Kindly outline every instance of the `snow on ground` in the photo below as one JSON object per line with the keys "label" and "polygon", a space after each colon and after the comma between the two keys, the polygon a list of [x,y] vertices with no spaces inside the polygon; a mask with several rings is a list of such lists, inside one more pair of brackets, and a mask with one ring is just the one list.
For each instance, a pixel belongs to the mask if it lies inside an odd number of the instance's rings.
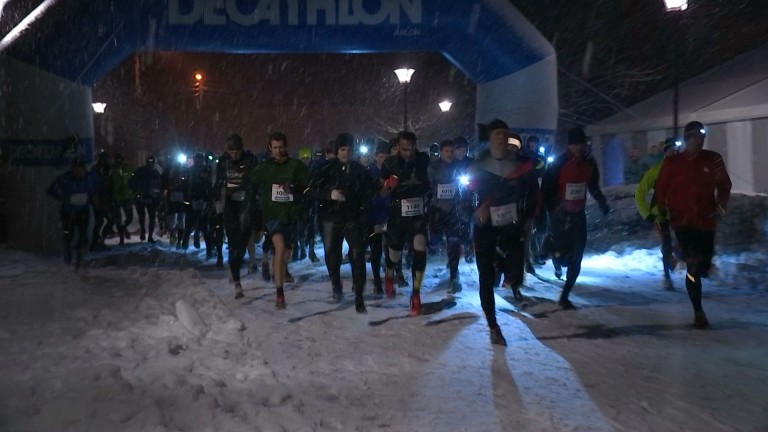
{"label": "snow on ground", "polygon": [[[661,288],[659,253],[649,230],[631,221],[631,205],[620,194],[612,196],[615,213],[602,220],[590,213],[592,243],[607,245],[602,253],[591,249],[573,296],[578,311],[562,311],[554,304],[562,282],[553,279],[550,265],[538,268],[543,280],[529,276],[523,291],[528,300],[515,305],[508,290],[497,288],[497,316],[510,345],[506,348],[490,346],[477,295],[477,268],[462,261],[460,270],[465,290],[453,299],[446,295],[447,270],[442,256],[430,256],[423,296],[428,315],[407,317],[408,288],[393,301],[372,300],[368,286],[368,315],[356,315],[350,293],[349,267],[344,267],[348,297],[342,305],[330,304],[330,289],[324,266],[306,261],[290,265],[296,281],[286,291],[288,310],[274,310],[274,288],[255,274],[243,277],[246,299],[235,302],[227,271],[205,261],[203,251],[178,252],[162,241],[153,247],[135,242],[92,255],[88,267],[76,273],[58,258],[36,256],[9,249],[0,250],[0,431],[713,431],[768,431],[768,306],[765,273],[768,258],[758,230],[754,238],[731,238],[716,260],[717,273],[704,284],[704,305],[713,327],[705,332],[691,329],[692,313],[683,285],[684,270],[676,271],[674,292]],[[741,219],[723,226],[724,232],[747,232]]]}

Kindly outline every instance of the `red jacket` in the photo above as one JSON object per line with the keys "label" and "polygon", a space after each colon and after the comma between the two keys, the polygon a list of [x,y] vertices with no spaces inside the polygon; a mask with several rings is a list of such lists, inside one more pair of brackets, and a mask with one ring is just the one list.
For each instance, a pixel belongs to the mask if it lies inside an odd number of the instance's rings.
{"label": "red jacket", "polygon": [[589,192],[605,213],[607,209],[606,199],[599,187],[599,171],[593,157],[577,157],[567,151],[555,159],[553,163],[549,165],[542,179],[541,191],[542,203],[545,209],[550,212],[564,211],[569,212],[584,212],[586,204],[586,193]]}
{"label": "red jacket", "polygon": [[709,231],[715,230],[718,215],[725,211],[730,195],[731,181],[722,158],[718,153],[707,150],[702,150],[696,154],[685,152],[666,158],[655,186],[655,196],[660,208],[669,210],[671,227],[683,227]]}

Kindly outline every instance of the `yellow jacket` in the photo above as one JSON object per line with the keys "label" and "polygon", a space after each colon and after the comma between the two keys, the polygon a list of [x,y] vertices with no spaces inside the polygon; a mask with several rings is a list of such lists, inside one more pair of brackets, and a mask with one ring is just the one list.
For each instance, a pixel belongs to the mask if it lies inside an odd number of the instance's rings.
{"label": "yellow jacket", "polygon": [[647,219],[649,215],[654,215],[656,222],[668,219],[666,212],[660,210],[655,201],[655,193],[649,204],[646,199],[649,191],[654,190],[663,162],[663,159],[646,171],[636,188],[635,195],[635,203],[639,213],[643,219]]}

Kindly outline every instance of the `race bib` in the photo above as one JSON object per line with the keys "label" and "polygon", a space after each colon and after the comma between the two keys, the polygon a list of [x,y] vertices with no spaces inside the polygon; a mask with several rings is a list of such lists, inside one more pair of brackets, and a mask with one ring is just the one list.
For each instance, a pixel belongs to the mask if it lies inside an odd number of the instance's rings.
{"label": "race bib", "polygon": [[456,184],[437,184],[437,199],[444,199],[448,200],[453,199],[456,191]]}
{"label": "race bib", "polygon": [[294,199],[293,194],[290,194],[283,190],[282,186],[273,183],[272,188],[272,201],[277,202],[292,202]]}
{"label": "race bib", "polygon": [[230,198],[231,200],[236,201],[244,201],[246,195],[244,190],[238,190],[234,192],[233,192]]}
{"label": "race bib", "polygon": [[501,206],[494,207],[490,207],[490,214],[492,226],[501,227],[516,222],[517,218],[517,206],[514,202],[510,204]]}
{"label": "race bib", "polygon": [[205,208],[206,202],[203,200],[196,200],[192,202],[192,208],[197,211],[203,210]]}
{"label": "race bib", "polygon": [[179,191],[171,191],[170,194],[170,202],[175,203],[182,202],[184,197],[183,192]]}
{"label": "race bib", "polygon": [[387,228],[387,224],[385,223],[383,224],[378,224],[374,225],[374,233],[376,233],[377,234],[386,232]]}
{"label": "race bib", "polygon": [[79,193],[75,194],[72,194],[69,199],[70,205],[77,206],[82,206],[87,204],[88,200],[88,195],[85,193]]}
{"label": "race bib", "polygon": [[586,196],[586,183],[566,183],[565,194],[564,200],[568,201],[583,200]]}
{"label": "race bib", "polygon": [[401,199],[401,216],[418,216],[423,214],[423,198],[410,198],[408,199]]}

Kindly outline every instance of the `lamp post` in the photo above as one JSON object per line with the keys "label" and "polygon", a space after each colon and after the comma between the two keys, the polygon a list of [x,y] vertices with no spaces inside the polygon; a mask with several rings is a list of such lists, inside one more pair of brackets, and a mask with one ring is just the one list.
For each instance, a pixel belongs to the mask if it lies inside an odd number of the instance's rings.
{"label": "lamp post", "polygon": [[[679,109],[679,67],[681,54],[679,49],[675,49],[673,55],[673,63],[674,73],[673,100],[673,136],[677,137],[679,123],[678,119]],[[676,28],[680,28],[682,21],[680,13],[688,8],[687,0],[664,0],[666,12],[670,12],[675,13],[677,19],[676,22]],[[678,48],[680,42],[674,41],[674,48]]]}
{"label": "lamp post", "polygon": [[196,106],[199,111],[202,107],[203,97],[204,89],[205,89],[204,85],[204,81],[205,77],[203,73],[197,71],[194,75],[195,82],[194,87],[194,93],[196,97]]}
{"label": "lamp post", "polygon": [[401,68],[394,71],[397,76],[399,82],[404,85],[404,92],[403,103],[404,109],[403,130],[406,131],[408,130],[408,108],[407,103],[408,85],[415,70],[406,68]]}
{"label": "lamp post", "polygon": [[441,102],[438,105],[442,113],[448,112],[451,108],[452,104],[453,103],[447,100],[445,100]]}
{"label": "lamp post", "polygon": [[104,123],[103,115],[108,104],[101,102],[92,103],[92,107],[95,114],[97,118],[96,121],[98,125],[98,135],[100,140],[106,136],[105,124]]}

